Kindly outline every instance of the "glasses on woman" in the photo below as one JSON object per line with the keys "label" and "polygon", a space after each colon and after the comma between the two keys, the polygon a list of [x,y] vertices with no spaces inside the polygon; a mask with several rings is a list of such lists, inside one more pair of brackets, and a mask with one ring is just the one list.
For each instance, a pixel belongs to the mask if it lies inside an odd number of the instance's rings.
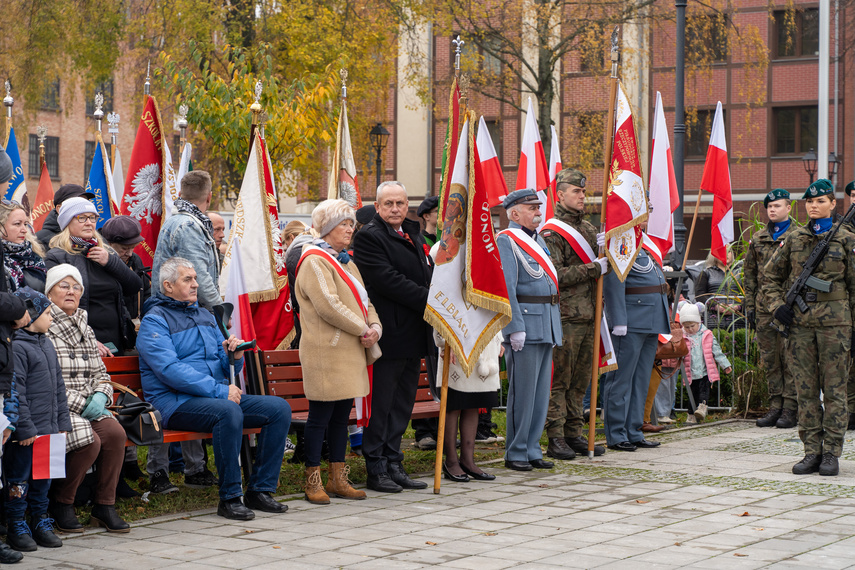
{"label": "glasses on woman", "polygon": [[74,293],[79,294],[82,292],[83,288],[78,284],[70,285],[67,283],[62,282],[57,285],[61,291],[68,292],[66,291],[72,290]]}
{"label": "glasses on woman", "polygon": [[75,217],[75,218],[79,223],[83,224],[87,222],[96,223],[98,219],[98,215],[86,214],[82,214]]}

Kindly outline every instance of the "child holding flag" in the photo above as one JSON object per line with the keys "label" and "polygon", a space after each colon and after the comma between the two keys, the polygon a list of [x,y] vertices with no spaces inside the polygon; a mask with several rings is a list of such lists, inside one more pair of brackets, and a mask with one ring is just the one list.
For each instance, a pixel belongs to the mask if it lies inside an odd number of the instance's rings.
{"label": "child holding flag", "polygon": [[[19,415],[16,429],[7,446],[3,458],[3,467],[7,483],[6,511],[8,532],[7,539],[9,546],[18,551],[36,551],[38,545],[50,548],[62,547],[62,540],[54,534],[53,520],[48,514],[48,491],[51,479],[33,479],[33,445],[37,436],[71,431],[71,425],[65,387],[55,348],[46,334],[53,320],[50,311],[51,303],[45,295],[26,286],[14,293],[26,303],[31,321],[28,326],[15,332],[14,345],[16,383],[19,400]],[[25,513],[29,506],[32,524],[26,524]]]}

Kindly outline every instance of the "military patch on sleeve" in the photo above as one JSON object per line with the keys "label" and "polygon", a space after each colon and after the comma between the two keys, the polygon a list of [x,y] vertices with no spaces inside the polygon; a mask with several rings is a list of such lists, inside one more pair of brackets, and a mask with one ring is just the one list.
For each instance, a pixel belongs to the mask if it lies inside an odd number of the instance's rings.
{"label": "military patch on sleeve", "polygon": [[551,230],[541,231],[541,236],[546,237],[553,235]]}

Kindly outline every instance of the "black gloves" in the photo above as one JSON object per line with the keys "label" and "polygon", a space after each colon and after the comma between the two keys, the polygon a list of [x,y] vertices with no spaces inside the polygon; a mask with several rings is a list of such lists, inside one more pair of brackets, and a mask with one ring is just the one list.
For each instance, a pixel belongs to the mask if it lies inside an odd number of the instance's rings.
{"label": "black gloves", "polygon": [[795,314],[792,308],[785,305],[783,305],[775,311],[774,316],[779,322],[788,327],[793,324]]}

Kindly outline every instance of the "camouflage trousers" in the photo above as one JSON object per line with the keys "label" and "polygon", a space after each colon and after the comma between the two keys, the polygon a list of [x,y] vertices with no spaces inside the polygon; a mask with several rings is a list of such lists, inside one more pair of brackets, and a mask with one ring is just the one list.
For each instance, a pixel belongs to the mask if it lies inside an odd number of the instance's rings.
{"label": "camouflage trousers", "polygon": [[768,385],[770,408],[797,410],[797,397],[795,383],[791,373],[786,366],[787,340],[771,327],[772,315],[757,315],[756,340]]}
{"label": "camouflage trousers", "polygon": [[575,437],[582,435],[582,429],[585,422],[583,404],[585,393],[591,379],[594,331],[593,323],[576,323],[562,322],[563,345],[553,348],[553,377],[546,423],[546,429],[548,438]]}
{"label": "camouflage trousers", "polygon": [[793,327],[788,338],[787,365],[795,381],[798,403],[798,421],[799,435],[804,444],[805,454],[816,454],[829,453],[840,457],[848,421],[846,389],[849,376],[851,326],[836,327]]}
{"label": "camouflage trousers", "polygon": [[[847,387],[848,410],[851,413],[855,412],[855,365],[854,367],[850,361],[850,372]],[[849,355],[854,358],[855,358],[855,355]]]}

